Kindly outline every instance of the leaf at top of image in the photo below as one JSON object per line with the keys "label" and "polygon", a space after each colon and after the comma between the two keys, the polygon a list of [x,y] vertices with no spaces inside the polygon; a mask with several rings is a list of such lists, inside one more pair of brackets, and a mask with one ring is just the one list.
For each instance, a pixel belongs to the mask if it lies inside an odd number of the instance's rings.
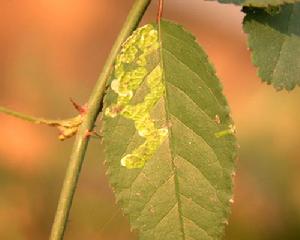
{"label": "leaf at top of image", "polygon": [[281,7],[275,11],[270,11],[270,9],[244,8],[246,15],[244,21],[244,30],[248,35],[248,40],[249,46],[252,52],[252,57],[254,64],[259,68],[259,75],[263,81],[274,86],[278,90],[286,89],[287,90],[292,90],[295,86],[300,85],[300,3],[295,4],[288,4]]}
{"label": "leaf at top of image", "polygon": [[300,2],[300,0],[205,0],[208,1],[217,1],[221,3],[228,3],[245,6],[258,7],[262,8],[263,7],[273,6],[277,6],[289,3],[293,3]]}
{"label": "leaf at top of image", "polygon": [[221,239],[229,217],[233,194],[233,181],[236,153],[236,139],[234,133],[234,127],[226,100],[222,93],[222,88],[213,68],[208,61],[206,54],[196,42],[194,37],[180,26],[163,20],[158,27],[156,24],[148,24],[136,30],[123,45],[116,60],[110,83],[110,87],[104,100],[104,139],[107,170],[107,174],[119,205],[128,216],[133,229],[137,229],[141,240],[185,240],[189,239],[210,240]]}

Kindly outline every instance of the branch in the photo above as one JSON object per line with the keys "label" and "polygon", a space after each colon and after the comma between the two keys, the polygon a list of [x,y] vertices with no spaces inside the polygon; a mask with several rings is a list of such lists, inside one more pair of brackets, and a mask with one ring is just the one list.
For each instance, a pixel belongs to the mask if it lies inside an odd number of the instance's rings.
{"label": "branch", "polygon": [[114,60],[117,55],[122,44],[137,26],[151,1],[152,0],[136,0],[131,9],[119,35],[115,42],[110,54],[107,59],[102,71],[90,96],[87,107],[87,112],[78,130],[74,144],[70,160],[66,172],[66,174],[61,192],[55,217],[50,236],[50,240],[59,240],[63,239],[64,233],[74,194],[77,184],[88,143],[87,131],[88,132],[92,131],[94,124],[102,106],[102,102],[106,86],[107,81],[109,77]]}
{"label": "branch", "polygon": [[0,106],[0,112],[5,113],[5,114],[36,124],[41,124],[53,127],[56,127],[59,131],[59,137],[57,137],[61,140],[64,140],[73,136],[77,131],[79,127],[83,120],[83,114],[81,114],[75,117],[67,119],[62,120],[58,120],[48,119],[36,117],[18,112],[12,110],[7,108],[3,107]]}

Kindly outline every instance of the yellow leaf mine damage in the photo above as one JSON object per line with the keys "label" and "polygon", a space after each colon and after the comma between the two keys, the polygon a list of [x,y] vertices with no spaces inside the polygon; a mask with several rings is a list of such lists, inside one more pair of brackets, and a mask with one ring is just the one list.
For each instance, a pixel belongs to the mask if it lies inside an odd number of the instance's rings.
{"label": "yellow leaf mine damage", "polygon": [[[166,138],[168,134],[168,128],[156,128],[154,121],[150,115],[150,111],[165,93],[165,87],[162,81],[162,69],[159,64],[149,73],[146,67],[147,63],[147,58],[152,53],[159,50],[158,34],[157,30],[151,25],[145,25],[134,32],[123,45],[121,50],[116,59],[114,70],[115,79],[111,83],[111,89],[118,94],[117,102],[106,108],[105,115],[113,118],[120,114],[121,116],[134,121],[135,127],[141,137],[145,138],[144,143],[139,146],[130,153],[124,156],[121,160],[121,165],[130,168],[141,168],[145,165],[146,161],[150,160],[155,153]],[[132,105],[130,103],[134,93],[140,86],[145,79],[149,91],[142,102]]]}

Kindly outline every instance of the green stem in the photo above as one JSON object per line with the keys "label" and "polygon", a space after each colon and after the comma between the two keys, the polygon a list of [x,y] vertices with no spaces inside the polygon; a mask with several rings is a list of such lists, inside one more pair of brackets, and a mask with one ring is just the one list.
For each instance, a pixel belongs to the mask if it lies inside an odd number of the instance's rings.
{"label": "green stem", "polygon": [[59,137],[58,135],[59,140],[64,140],[71,137],[75,135],[77,131],[83,120],[83,114],[79,114],[78,116],[72,118],[60,120],[56,120],[41,118],[36,117],[18,112],[8,109],[9,108],[0,107],[0,112],[4,113],[11,116],[21,119],[25,121],[31,122],[35,124],[43,124],[48,126],[55,127],[57,128],[59,132]]}
{"label": "green stem", "polygon": [[146,10],[151,1],[152,0],[136,0],[131,9],[119,35],[115,42],[110,54],[107,59],[102,71],[90,96],[88,103],[88,109],[83,121],[78,130],[74,144],[70,160],[66,172],[66,174],[61,192],[55,217],[50,236],[50,240],[59,240],[63,239],[65,229],[73,198],[77,184],[88,143],[87,132],[92,130],[97,117],[102,107],[102,102],[106,86],[114,60],[122,44],[126,39],[138,25]]}
{"label": "green stem", "polygon": [[7,115],[9,115],[23,120],[37,124],[43,124],[51,126],[66,126],[67,121],[68,122],[72,122],[73,119],[77,118],[77,117],[68,119],[60,120],[47,119],[43,118],[36,117],[22,113],[14,111],[10,109],[3,107],[0,106],[0,112],[4,113]]}

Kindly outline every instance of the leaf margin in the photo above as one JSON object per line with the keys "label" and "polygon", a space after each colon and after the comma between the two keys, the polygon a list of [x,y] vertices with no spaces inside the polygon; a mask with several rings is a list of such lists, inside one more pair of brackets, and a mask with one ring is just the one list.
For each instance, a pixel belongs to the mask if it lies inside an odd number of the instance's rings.
{"label": "leaf margin", "polygon": [[[203,53],[208,65],[209,65],[212,71],[212,75],[213,73],[215,76],[215,71],[213,67],[208,60],[207,56],[203,50],[198,44],[196,41],[195,37],[189,32],[185,30],[182,26],[173,23],[169,23],[175,25],[183,31],[188,35],[188,37],[192,38],[195,43]],[[235,149],[233,153],[232,152],[233,158],[232,156],[233,165],[235,165],[235,161],[237,153],[236,144],[236,140],[234,136],[235,142],[234,141]],[[232,177],[233,172],[231,170],[230,174],[231,184],[231,194],[232,196],[232,191],[233,185],[232,181],[233,181]],[[217,90],[222,92],[222,86],[218,79],[218,83]],[[227,109],[229,107],[225,98],[221,92],[221,97],[223,97],[223,100],[226,105]],[[122,204],[122,200],[119,196],[116,200],[120,203],[121,200],[121,205],[125,206],[124,205],[124,201]],[[111,174],[111,169],[109,168],[107,172],[107,176]],[[153,239],[143,235],[142,239]],[[225,226],[227,222],[224,219],[223,226],[223,227]],[[114,190],[114,183],[110,181],[111,184]],[[227,215],[229,215],[230,209],[227,209]],[[133,229],[134,228],[138,226],[132,225]],[[125,213],[126,213],[126,209],[125,209]],[[229,201],[231,199],[230,197]],[[122,206],[123,210],[124,210],[124,209]],[[162,21],[165,22],[167,21]]]}

